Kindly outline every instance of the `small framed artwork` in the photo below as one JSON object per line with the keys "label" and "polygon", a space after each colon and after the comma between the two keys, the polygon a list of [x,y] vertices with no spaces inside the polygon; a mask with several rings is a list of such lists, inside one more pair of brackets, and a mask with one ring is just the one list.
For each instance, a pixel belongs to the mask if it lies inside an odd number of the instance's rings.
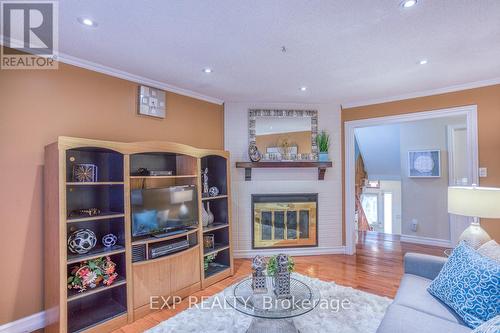
{"label": "small framed artwork", "polygon": [[165,91],[158,89],[141,85],[140,84],[138,92],[138,114],[143,115],[160,118],[165,118],[166,105],[166,95]]}
{"label": "small framed artwork", "polygon": [[437,178],[441,176],[440,154],[440,150],[420,150],[416,151],[408,151],[408,177],[413,178]]}

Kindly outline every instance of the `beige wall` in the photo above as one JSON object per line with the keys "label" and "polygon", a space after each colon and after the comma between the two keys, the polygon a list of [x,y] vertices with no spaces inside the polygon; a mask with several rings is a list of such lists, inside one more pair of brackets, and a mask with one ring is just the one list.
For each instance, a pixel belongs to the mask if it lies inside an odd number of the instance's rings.
{"label": "beige wall", "polygon": [[[418,112],[475,104],[478,106],[478,117],[479,161],[480,166],[488,168],[488,177],[480,179],[480,186],[489,186],[500,187],[500,132],[499,128],[500,122],[500,84],[491,86],[449,93],[385,103],[346,109],[342,109],[342,124],[346,121]],[[482,220],[482,225],[494,239],[500,240],[500,220]],[[343,183],[343,193],[345,200],[345,183]],[[344,143],[343,146],[343,152],[342,156],[344,156]],[[343,221],[345,222],[345,211]],[[342,174],[345,175],[345,169]]]}
{"label": "beige wall", "polygon": [[291,132],[279,134],[274,134],[260,135],[256,136],[256,144],[259,150],[262,154],[266,154],[266,148],[271,147],[277,147],[279,142],[284,139],[287,139],[291,145],[298,145],[298,152],[303,154],[307,154],[311,153],[311,131],[301,131],[299,132]]}
{"label": "beige wall", "polygon": [[137,84],[68,65],[60,64],[59,70],[26,71],[22,70],[0,71],[0,183],[3,187],[0,191],[0,250],[3,268],[0,277],[0,325],[42,310],[43,284],[42,220],[43,206],[42,187],[44,146],[56,140],[57,136],[64,135],[107,140],[126,141],[165,140],[206,148],[223,149],[223,106],[167,92],[167,119],[161,120],[136,115],[136,102]]}

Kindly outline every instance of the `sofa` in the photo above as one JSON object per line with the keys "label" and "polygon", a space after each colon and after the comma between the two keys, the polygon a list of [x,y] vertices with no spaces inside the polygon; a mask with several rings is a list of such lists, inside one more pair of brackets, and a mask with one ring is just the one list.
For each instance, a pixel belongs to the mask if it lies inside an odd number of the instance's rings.
{"label": "sofa", "polygon": [[432,280],[438,275],[447,258],[421,254],[411,253],[407,253],[404,258],[404,275],[401,281],[399,289],[393,302],[389,307],[376,333],[464,333],[473,331],[455,314],[455,312],[429,293],[427,289]]}

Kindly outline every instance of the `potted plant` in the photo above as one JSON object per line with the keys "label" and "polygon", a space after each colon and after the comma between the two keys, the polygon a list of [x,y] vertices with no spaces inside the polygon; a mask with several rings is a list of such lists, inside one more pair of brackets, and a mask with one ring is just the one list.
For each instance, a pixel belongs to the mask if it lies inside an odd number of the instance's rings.
{"label": "potted plant", "polygon": [[267,264],[267,272],[269,276],[272,276],[273,287],[275,295],[279,298],[289,298],[291,294],[290,285],[290,273],[293,272],[295,264],[293,258],[284,254],[280,254],[270,257],[270,258]]}
{"label": "potted plant", "polygon": [[323,130],[317,135],[316,140],[317,145],[319,150],[319,161],[328,161],[328,152],[330,144],[330,135],[328,134]]}

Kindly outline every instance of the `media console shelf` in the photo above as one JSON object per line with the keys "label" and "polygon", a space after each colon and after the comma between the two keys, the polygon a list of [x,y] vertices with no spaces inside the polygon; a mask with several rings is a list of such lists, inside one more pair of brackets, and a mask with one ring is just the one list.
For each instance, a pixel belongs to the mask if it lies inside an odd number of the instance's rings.
{"label": "media console shelf", "polygon": [[331,168],[333,164],[331,161],[326,162],[310,161],[264,161],[260,162],[236,162],[236,168],[245,168],[245,181],[251,181],[252,173],[252,168],[318,168],[318,180],[324,180],[324,176],[327,168]]}
{"label": "media console shelf", "polygon": [[[229,154],[225,151],[202,149],[175,143],[161,142],[126,143],[67,137],[59,137],[57,142],[47,146],[45,150],[44,185],[45,199],[44,236],[45,308],[48,322],[45,333],[64,333],[81,332],[90,333],[111,332],[155,310],[151,306],[151,297],[188,296],[233,274],[233,265],[231,235],[231,208]],[[185,231],[159,238],[148,236],[132,237],[132,209],[133,205],[132,196],[134,190],[167,188],[173,186],[196,186],[197,211],[194,211],[195,223]],[[117,279],[110,285],[99,285],[81,292],[67,287],[68,277],[86,261],[108,256],[116,265]],[[76,254],[68,250],[68,238],[73,232],[88,228],[97,236],[96,245],[86,253]],[[97,179],[93,182],[76,182],[73,175],[73,167],[81,164],[91,164],[97,167]],[[220,194],[212,198],[202,193],[202,171],[208,167],[209,186],[218,188]],[[202,207],[209,205],[216,222],[206,227],[202,227]],[[214,234],[215,246],[211,249],[204,249],[203,236],[207,234]],[[116,244],[109,247],[103,246],[102,237],[111,233],[117,237]],[[147,171],[170,171],[170,175],[149,176],[143,174]],[[204,265],[205,257],[216,255],[212,263],[206,270]],[[91,208],[96,208],[97,215],[79,215]]]}

